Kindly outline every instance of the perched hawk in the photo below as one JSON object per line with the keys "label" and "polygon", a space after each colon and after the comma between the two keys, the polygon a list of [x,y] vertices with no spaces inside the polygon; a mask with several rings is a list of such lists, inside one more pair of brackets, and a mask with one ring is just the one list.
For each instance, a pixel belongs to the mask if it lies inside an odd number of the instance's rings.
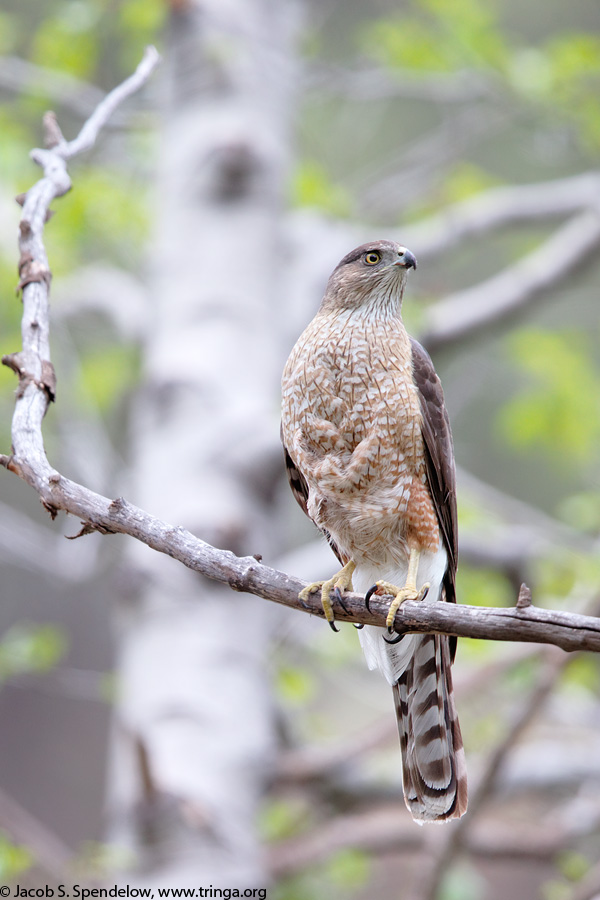
{"label": "perched hawk", "polygon": [[398,607],[406,598],[454,602],[457,553],[455,478],[452,438],[441,385],[426,351],[406,333],[401,316],[401,303],[408,270],[417,266],[412,252],[390,241],[377,241],[358,247],[343,258],[330,277],[320,309],[292,350],[283,374],[282,435],[290,486],[302,509],[324,533],[343,567],[332,579],[307,586],[303,594],[319,589],[325,614],[335,631],[330,595],[352,589],[394,595],[385,629],[368,626],[358,633],[370,668],[378,667],[393,687],[402,750],[404,793],[407,806],[416,821],[440,821],[461,816],[466,810],[467,792],[464,750],[454,702],[451,669],[457,639],[436,635],[389,636]]}

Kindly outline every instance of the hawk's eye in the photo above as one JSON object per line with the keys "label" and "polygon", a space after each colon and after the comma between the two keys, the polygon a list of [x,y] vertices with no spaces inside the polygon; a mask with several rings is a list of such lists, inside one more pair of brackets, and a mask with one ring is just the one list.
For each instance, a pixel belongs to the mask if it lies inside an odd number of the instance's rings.
{"label": "hawk's eye", "polygon": [[369,251],[365,254],[364,259],[367,265],[376,265],[381,259],[381,255],[378,251]]}

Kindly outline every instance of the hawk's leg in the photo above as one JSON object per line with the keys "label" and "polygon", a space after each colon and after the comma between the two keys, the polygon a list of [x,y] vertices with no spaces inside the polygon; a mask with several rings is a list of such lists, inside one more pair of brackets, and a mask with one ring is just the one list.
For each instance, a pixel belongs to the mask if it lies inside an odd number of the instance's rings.
{"label": "hawk's leg", "polygon": [[340,600],[342,591],[353,591],[352,579],[352,575],[356,567],[355,563],[351,559],[344,567],[331,578],[325,581],[314,582],[306,586],[299,594],[299,599],[305,601],[311,593],[317,590],[321,591],[321,602],[325,616],[332,630],[338,631],[334,623],[334,615],[331,603],[331,594],[335,592]]}
{"label": "hawk's leg", "polygon": [[368,609],[368,603],[373,593],[393,595],[394,599],[389,608],[386,620],[386,626],[389,632],[392,633],[395,616],[402,603],[407,600],[422,600],[427,594],[430,586],[428,582],[417,589],[417,577],[420,555],[420,551],[413,547],[410,552],[407,575],[405,584],[402,588],[385,581],[379,581],[366,593],[365,600]]}

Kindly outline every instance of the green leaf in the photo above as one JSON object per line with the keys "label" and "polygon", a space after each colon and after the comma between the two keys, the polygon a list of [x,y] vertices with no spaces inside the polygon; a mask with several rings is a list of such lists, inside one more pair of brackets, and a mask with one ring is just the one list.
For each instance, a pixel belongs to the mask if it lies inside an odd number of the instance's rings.
{"label": "green leaf", "polygon": [[271,841],[281,840],[298,832],[300,824],[306,817],[306,808],[299,800],[285,799],[273,799],[266,803],[261,810],[259,818],[259,827],[261,834],[266,841]]}
{"label": "green leaf", "polygon": [[81,359],[81,379],[78,385],[79,402],[85,405],[92,398],[100,412],[107,412],[120,397],[133,386],[138,373],[139,360],[137,348],[122,344],[110,344],[110,345],[87,350]]}
{"label": "green leaf", "polygon": [[344,849],[331,857],[327,866],[327,873],[335,886],[348,890],[358,890],[367,884],[371,873],[371,861],[369,856],[363,851],[356,849]]}
{"label": "green leaf", "polygon": [[276,688],[280,696],[285,703],[301,706],[305,705],[315,694],[316,688],[315,677],[306,669],[295,666],[285,665],[280,667],[277,675]]}
{"label": "green leaf", "polygon": [[15,625],[6,632],[0,642],[0,682],[22,674],[47,671],[54,667],[61,659],[66,651],[66,640],[63,630],[51,625],[20,624]]}
{"label": "green leaf", "polygon": [[470,567],[466,564],[461,563],[457,575],[457,592],[462,603],[478,606],[503,607],[514,605],[515,599],[512,588],[507,578],[494,569],[482,569]]}
{"label": "green leaf", "polygon": [[100,11],[96,4],[83,0],[71,0],[60,5],[56,14],[43,21],[40,25],[34,37],[31,48],[31,60],[41,65],[64,71],[83,79],[90,79],[93,75],[98,57],[98,44],[94,31]]}
{"label": "green leaf", "polygon": [[526,329],[518,332],[509,339],[508,350],[512,363],[525,375],[526,385],[501,408],[497,421],[497,430],[500,437],[517,450],[537,449],[561,465],[578,465],[598,459],[598,449],[600,445],[600,373],[592,358],[591,344],[587,336],[575,331],[544,331],[537,329]]}
{"label": "green leaf", "polygon": [[468,68],[503,70],[508,66],[509,54],[507,44],[498,25],[493,4],[484,0],[416,0],[400,15],[378,20],[360,37],[363,50],[380,63],[391,68],[412,69],[416,75],[434,72],[460,71]]}
{"label": "green leaf", "polygon": [[342,186],[331,181],[324,168],[314,161],[304,161],[298,166],[293,179],[291,192],[293,205],[317,208],[336,217],[346,217],[352,212],[352,204],[349,193]]}
{"label": "green leaf", "polygon": [[587,874],[590,869],[590,862],[583,854],[570,850],[565,850],[559,854],[556,862],[559,870],[570,882],[575,882],[579,881]]}
{"label": "green leaf", "polygon": [[474,868],[466,863],[460,863],[449,868],[443,878],[439,891],[439,900],[484,900],[487,894],[487,888],[485,880],[480,876]]}
{"label": "green leaf", "polygon": [[33,865],[33,858],[29,850],[24,846],[13,843],[10,839],[4,832],[0,832],[0,880],[5,881],[13,879],[20,874],[28,870]]}

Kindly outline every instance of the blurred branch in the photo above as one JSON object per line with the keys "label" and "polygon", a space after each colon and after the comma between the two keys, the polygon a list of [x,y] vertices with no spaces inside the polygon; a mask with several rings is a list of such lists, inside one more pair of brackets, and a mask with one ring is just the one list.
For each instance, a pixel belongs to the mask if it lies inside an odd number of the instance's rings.
{"label": "blurred branch", "polygon": [[[342,741],[324,746],[307,746],[281,753],[276,774],[277,781],[284,785],[292,785],[300,783],[336,780],[335,788],[337,793],[346,789],[346,779],[343,775],[344,769],[357,758],[397,738],[397,724],[386,717],[379,723],[370,723],[357,734],[345,737]],[[453,670],[454,689],[457,697],[462,701],[471,694],[480,694],[491,682],[495,683],[511,669],[527,660],[537,659],[543,651],[539,649],[532,649],[522,644],[513,648],[499,658],[477,666],[476,670],[467,674]],[[353,771],[348,770],[350,779],[354,779]],[[361,800],[366,795],[361,792]]]}
{"label": "blurred branch", "polygon": [[0,829],[9,835],[15,842],[25,845],[34,857],[35,861],[48,875],[57,880],[63,880],[74,862],[74,857],[71,851],[59,838],[8,794],[0,788]]}
{"label": "blurred branch", "polygon": [[103,98],[103,92],[95,86],[76,78],[69,74],[36,64],[18,57],[3,55],[0,59],[0,89],[48,98],[79,115],[88,115]]}
{"label": "blurred branch", "polygon": [[[343,849],[354,848],[370,853],[422,853],[428,857],[430,850],[425,831],[416,829],[404,811],[403,805],[388,805],[384,808],[353,815],[341,816],[303,836],[286,840],[274,845],[270,851],[270,869],[274,878],[288,877],[307,867],[325,861],[330,855]],[[492,859],[552,859],[560,850],[564,850],[569,835],[559,828],[537,828],[535,832],[526,827],[480,824],[467,836],[466,847],[474,856]]]}
{"label": "blurred branch", "polygon": [[349,69],[331,65],[321,65],[312,69],[307,81],[308,90],[318,91],[319,96],[337,94],[353,100],[378,100],[398,98],[420,99],[440,103],[455,103],[462,104],[489,97],[494,92],[491,81],[478,72],[467,70],[439,74],[431,72],[416,75],[413,70],[399,69],[389,70],[377,67],[358,69]]}
{"label": "blurred branch", "polygon": [[600,215],[598,211],[587,211],[573,217],[536,250],[503,271],[473,287],[448,296],[428,309],[428,326],[420,339],[431,352],[447,347],[531,305],[543,291],[552,290],[588,259],[600,246]]}
{"label": "blurred branch", "polygon": [[546,223],[551,218],[558,218],[586,210],[600,212],[600,172],[591,171],[577,176],[534,184],[492,188],[481,192],[471,198],[448,207],[441,213],[402,228],[402,241],[409,245],[421,259],[450,251],[470,238],[483,236],[490,232],[509,225],[539,222]]}
{"label": "blurred branch", "polygon": [[0,555],[8,565],[13,565],[72,583],[79,582],[90,576],[97,562],[97,548],[89,548],[74,559],[61,535],[57,536],[25,514],[6,504],[0,502]]}

